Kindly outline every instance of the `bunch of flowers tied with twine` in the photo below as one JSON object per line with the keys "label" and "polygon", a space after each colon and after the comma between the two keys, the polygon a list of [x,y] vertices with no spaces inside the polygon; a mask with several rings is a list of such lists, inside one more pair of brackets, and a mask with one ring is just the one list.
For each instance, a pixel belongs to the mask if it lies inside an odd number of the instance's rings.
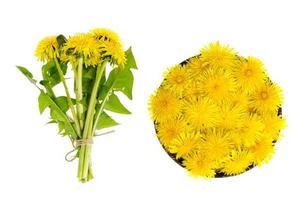
{"label": "bunch of flowers tied with twine", "polygon": [[[136,69],[136,63],[130,47],[127,51],[124,51],[119,37],[116,33],[106,29],[95,29],[87,33],[82,33],[66,38],[62,35],[56,36],[50,36],[41,40],[36,49],[35,54],[39,60],[45,63],[42,67],[42,72],[43,80],[38,82],[26,68],[21,66],[17,66],[20,71],[40,90],[39,100],[39,109],[41,113],[48,107],[50,110],[51,123],[57,123],[59,129],[59,133],[70,138],[74,148],[72,152],[76,151],[76,155],[72,158],[65,157],[70,161],[79,158],[78,169],[78,179],[82,182],[87,182],[93,178],[91,163],[91,146],[93,142],[93,137],[97,135],[95,130],[111,127],[118,124],[103,110],[124,114],[130,114],[130,112],[120,101],[118,97],[115,93],[120,91],[132,100],[133,75],[130,68]],[[69,66],[74,76],[73,90],[74,88],[75,98],[71,96],[65,75]],[[57,96],[54,91],[55,86],[62,83],[66,96]],[[106,76],[106,69],[112,70]]]}
{"label": "bunch of flowers tied with twine", "polygon": [[281,114],[282,95],[281,90],[276,84],[270,80],[260,60],[250,56],[246,58],[239,55],[230,46],[223,46],[217,42],[210,44],[201,50],[200,54],[189,59],[168,69],[164,76],[164,80],[161,85],[150,99],[150,111],[159,140],[165,149],[173,159],[188,170],[189,174],[195,177],[201,177],[208,178],[237,175],[255,166],[259,166],[270,159],[275,149],[275,143],[280,137],[280,131],[285,127],[285,121]]}

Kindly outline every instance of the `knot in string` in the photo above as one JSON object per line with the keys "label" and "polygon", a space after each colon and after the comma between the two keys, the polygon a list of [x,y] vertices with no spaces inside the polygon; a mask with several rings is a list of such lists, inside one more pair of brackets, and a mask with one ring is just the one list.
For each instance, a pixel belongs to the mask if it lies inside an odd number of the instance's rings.
{"label": "knot in string", "polygon": [[76,159],[77,155],[76,154],[71,156],[70,155],[78,149],[78,147],[85,145],[92,145],[93,143],[93,139],[77,139],[79,140],[74,140],[72,143],[72,144],[74,148],[65,155],[65,159],[67,162],[71,162]]}
{"label": "knot in string", "polygon": [[[92,145],[93,143],[93,139],[92,138],[88,139],[83,139],[73,140],[72,143],[73,149],[67,153],[66,152],[65,159],[67,162],[71,162],[76,159],[77,155],[78,154],[75,154],[71,156],[71,154],[75,152],[80,146],[87,145]],[[106,135],[114,132],[114,130],[112,130],[110,131],[104,132],[99,134],[95,134],[93,135],[94,137]]]}

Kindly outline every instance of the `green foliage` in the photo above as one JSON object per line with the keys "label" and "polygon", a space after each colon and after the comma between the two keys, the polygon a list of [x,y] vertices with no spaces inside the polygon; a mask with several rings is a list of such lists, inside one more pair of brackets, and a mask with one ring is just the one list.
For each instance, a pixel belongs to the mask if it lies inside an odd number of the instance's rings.
{"label": "green foliage", "polygon": [[68,97],[62,96],[55,98],[55,101],[56,103],[65,114],[67,112],[69,108],[67,98]]}
{"label": "green foliage", "polygon": [[61,34],[62,35],[58,35],[57,38],[56,38],[59,45],[59,47],[61,47],[65,44],[67,40],[65,36]]}
{"label": "green foliage", "polygon": [[[46,88],[46,93],[36,85],[37,81],[33,77],[32,73],[24,67],[20,66],[16,67],[28,78],[30,82],[37,86],[40,91],[40,94],[38,98],[39,106],[39,110],[41,114],[44,112],[47,107],[50,108],[51,119],[50,123],[54,123],[54,122],[58,123],[60,133],[64,133],[64,135],[69,135],[75,139],[78,137],[76,133],[72,124],[66,114],[68,107],[67,98],[64,96],[62,96],[55,98],[54,94],[51,87],[52,87],[60,82],[58,78],[59,78],[53,62],[50,62],[42,67],[42,75],[45,80],[41,80],[40,83],[42,85]],[[65,74],[68,66],[67,65],[62,64],[62,69]]]}
{"label": "green foliage", "polygon": [[[38,98],[39,106],[40,113],[43,113],[46,108],[49,107],[50,109],[50,113],[52,120],[52,121],[56,121],[58,123],[64,124],[64,133],[65,135],[69,135],[73,138],[76,139],[77,137],[77,135],[72,125],[64,111],[65,110],[66,110],[64,101],[65,101],[63,97],[58,97],[55,102],[52,98],[51,98],[44,92],[42,90]],[[60,128],[61,127],[63,125],[59,125]],[[58,101],[60,105],[57,104]],[[61,109],[64,108],[64,110]],[[61,132],[63,130],[62,128]]]}
{"label": "green foliage", "polygon": [[[49,123],[58,123],[59,132],[65,135],[69,135],[74,139],[79,138],[75,130],[73,121],[68,117],[67,112],[69,109],[68,101],[66,96],[62,96],[56,97],[52,88],[61,82],[59,74],[57,70],[55,61],[50,61],[42,66],[42,73],[43,79],[39,83],[45,88],[45,92],[37,86],[37,80],[33,78],[32,73],[24,67],[16,66],[29,81],[38,87],[40,94],[38,98],[39,106],[39,110],[41,114],[48,108],[50,109],[50,114],[51,120]],[[115,93],[120,91],[130,99],[132,99],[133,80],[133,75],[131,69],[137,69],[137,65],[130,47],[125,53],[127,62],[123,68],[119,67],[112,69],[107,78],[104,70],[98,90],[97,100],[98,99],[97,109],[103,109],[122,114],[131,114],[131,112],[123,105],[118,97]],[[82,77],[82,88],[83,98],[80,103],[83,105],[85,115],[90,99],[91,94],[96,75],[96,67],[84,67]],[[108,128],[119,124],[104,111],[102,110],[96,125],[96,129]],[[58,35],[57,40],[60,46],[64,45],[66,38],[62,35]],[[67,64],[65,63],[59,62],[63,73],[65,76],[67,69]],[[71,103],[75,104],[75,100],[73,98]],[[101,108],[101,103],[104,106]]]}
{"label": "green foliage", "polygon": [[82,81],[82,92],[87,95],[87,94],[90,95],[92,91],[92,87],[95,79],[96,73],[96,69],[93,67],[84,68],[86,67],[83,68]]}
{"label": "green foliage", "polygon": [[111,94],[108,99],[106,103],[105,104],[105,109],[110,111],[122,114],[131,114],[131,112],[122,104],[117,96],[118,95],[112,94]]}
{"label": "green foliage", "polygon": [[83,98],[81,102],[83,106],[84,111],[86,111],[88,107],[89,102],[91,93],[92,91],[92,86],[93,86],[96,74],[96,68],[92,67],[85,67],[83,68],[82,81],[82,88]]}
{"label": "green foliage", "polygon": [[63,122],[59,121],[56,123],[58,124],[59,132],[60,134],[64,134],[65,126],[65,124]]}
{"label": "green foliage", "polygon": [[108,85],[113,85],[111,86],[114,91],[119,91],[123,93],[130,99],[132,99],[133,78],[133,75],[130,69],[125,68],[121,70],[118,68],[114,68],[110,73],[107,82]]}
{"label": "green foliage", "polygon": [[132,92],[134,79],[132,73],[131,68],[136,69],[137,69],[136,61],[135,60],[130,47],[125,53],[126,57],[126,63],[124,67],[125,68],[116,68],[111,71],[108,78],[107,83],[106,82],[107,87],[111,88],[115,91],[119,91],[123,93],[130,99],[132,99]]}
{"label": "green foliage", "polygon": [[34,79],[32,74],[29,70],[24,67],[20,66],[17,66],[17,67],[22,73],[22,74],[26,76],[26,77],[31,83],[36,84],[37,81]]}
{"label": "green foliage", "polygon": [[[49,61],[49,62],[42,66],[42,75],[44,80],[44,84],[47,85],[52,88],[53,87],[59,83],[61,82],[61,80],[58,71],[56,67],[56,65],[55,61]],[[67,69],[67,65],[62,63],[61,64],[61,68],[64,75],[66,74]]]}
{"label": "green foliage", "polygon": [[129,69],[130,68],[137,69],[137,67],[135,59],[133,55],[131,47],[126,51],[125,50],[126,61],[125,68]]}
{"label": "green foliage", "polygon": [[50,114],[51,118],[57,122],[63,122],[65,119],[65,114],[64,116],[60,110],[50,106],[49,109],[50,107]]}
{"label": "green foliage", "polygon": [[105,99],[109,92],[109,96],[111,92],[112,94],[112,91],[110,87],[106,84],[102,85],[100,85],[99,88],[98,100],[102,101],[103,100]]}
{"label": "green foliage", "polygon": [[84,67],[83,70],[83,76],[82,74],[83,79],[87,79],[94,80],[95,78],[96,72],[96,68],[92,67]]}
{"label": "green foliage", "polygon": [[97,123],[97,127],[95,127],[99,130],[100,129],[107,128],[118,125],[118,123],[110,117],[107,113],[103,111]]}
{"label": "green foliage", "polygon": [[43,80],[42,79],[39,83],[44,86],[45,90],[46,89],[48,96],[49,94],[51,98],[55,98],[55,95],[53,91],[51,86],[50,85],[48,81]]}
{"label": "green foliage", "polygon": [[109,75],[107,80],[100,84],[99,89],[98,99],[103,105],[104,103],[104,109],[114,112],[122,114],[131,114],[131,113],[121,102],[115,92],[121,92],[126,95],[129,99],[132,99],[133,79],[133,75],[131,69],[131,68],[136,69],[137,69],[136,61],[135,60],[130,47],[125,53],[127,62],[123,68],[116,68],[112,69]]}
{"label": "green foliage", "polygon": [[38,98],[39,108],[40,114],[42,114],[47,107],[51,105],[50,104],[49,102],[50,102],[48,97],[45,93],[41,91],[41,92]]}

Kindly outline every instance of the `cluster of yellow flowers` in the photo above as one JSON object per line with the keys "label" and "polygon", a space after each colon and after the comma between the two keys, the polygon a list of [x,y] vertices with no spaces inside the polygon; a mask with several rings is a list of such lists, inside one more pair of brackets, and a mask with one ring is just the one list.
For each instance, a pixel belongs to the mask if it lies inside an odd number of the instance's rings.
{"label": "cluster of yellow flowers", "polygon": [[210,44],[201,50],[200,54],[168,69],[164,76],[165,80],[150,99],[150,112],[155,124],[158,138],[166,151],[170,153],[195,177],[211,178],[218,174],[235,175],[242,173],[252,166],[260,165],[269,160],[274,152],[274,144],[280,137],[280,130],[284,128],[286,122],[280,113],[282,101],[281,89],[270,80],[263,67],[263,63],[258,58],[240,56],[231,48],[217,42]]}
{"label": "cluster of yellow flowers", "polygon": [[[82,182],[87,182],[93,178],[91,167],[91,142],[97,130],[117,125],[117,122],[112,119],[104,110],[109,110],[116,113],[129,114],[130,112],[123,106],[118,97],[113,92],[118,91],[122,92],[130,99],[132,98],[133,76],[130,68],[136,68],[136,63],[130,47],[127,51],[124,51],[119,36],[114,32],[110,30],[102,28],[98,28],[86,33],[79,33],[67,38],[63,35],[53,36],[46,37],[40,41],[36,48],[35,54],[38,59],[45,63],[42,67],[42,72],[43,80],[36,84],[36,80],[32,79],[32,75],[26,68],[19,66],[18,68],[26,77],[40,89],[39,103],[39,107],[41,114],[48,106],[50,109],[51,120],[58,124],[60,134],[69,136],[73,145],[74,149],[66,155],[66,160],[71,161],[78,157],[78,179]],[[75,100],[72,99],[65,76],[67,72],[68,67],[71,67],[74,74],[73,81],[73,87],[75,96]],[[66,96],[56,97],[54,87],[62,82]],[[69,159],[68,156],[75,151],[77,152],[75,156]],[[113,67],[107,76],[106,71],[109,66]]]}
{"label": "cluster of yellow flowers", "polygon": [[99,64],[100,60],[109,59],[113,63],[122,66],[125,64],[125,56],[119,36],[114,32],[110,30],[101,28],[97,28],[87,33],[80,33],[70,37],[67,40],[61,49],[57,40],[57,36],[48,36],[41,40],[36,49],[35,55],[43,62],[47,62],[52,60],[56,57],[60,58],[62,61],[69,62],[75,66],[76,66],[79,58],[82,58],[85,66],[95,66]]}

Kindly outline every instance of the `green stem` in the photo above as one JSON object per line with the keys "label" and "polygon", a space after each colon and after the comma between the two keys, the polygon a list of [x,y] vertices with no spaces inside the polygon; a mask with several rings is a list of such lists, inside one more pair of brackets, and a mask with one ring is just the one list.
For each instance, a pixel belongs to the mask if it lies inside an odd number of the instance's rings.
{"label": "green stem", "polygon": [[[82,181],[85,181],[83,182],[90,180],[89,177],[89,167],[90,169],[90,175],[93,176],[92,174],[91,167],[91,145],[84,145],[85,149],[85,154],[84,154],[85,156],[83,164],[83,166],[82,170],[83,170],[82,174],[83,176]],[[89,124],[89,127],[88,132],[91,133],[93,122],[93,120],[91,120]],[[91,139],[93,136],[93,134],[89,134],[88,139]]]}
{"label": "green stem", "polygon": [[[87,112],[86,119],[84,127],[83,135],[82,139],[91,139],[93,135],[91,132],[92,130],[93,120],[96,102],[97,102],[97,94],[99,85],[105,68],[107,63],[108,62],[104,60],[102,64],[97,66],[96,78],[94,84],[91,95]],[[83,182],[87,181],[88,177],[88,171],[90,163],[90,145],[86,144],[87,145],[82,145],[80,148],[79,157],[78,178]],[[92,176],[92,174],[89,175]]]}
{"label": "green stem", "polygon": [[56,98],[56,96],[51,87],[47,84],[46,84],[42,86],[46,87],[45,88],[50,97],[54,99]]}
{"label": "green stem", "polygon": [[[92,133],[95,133],[97,125],[97,121],[98,122],[102,112],[103,112],[105,104],[109,97],[113,89],[115,81],[118,79],[116,78],[113,82],[111,86],[105,96],[103,100],[102,101],[101,105],[97,111],[96,110],[96,115],[93,126]],[[117,77],[118,77],[119,73],[118,71]]]}
{"label": "green stem", "polygon": [[112,86],[108,91],[105,97],[102,102],[100,107],[99,108],[96,112],[96,114],[95,119],[93,124],[92,133],[95,133],[97,125],[98,122],[102,112],[103,112],[105,104],[109,97],[111,92],[112,92]]}
{"label": "green stem", "polygon": [[72,115],[74,119],[76,131],[79,137],[81,136],[81,133],[80,128],[76,114],[71,99],[67,85],[65,80],[64,75],[61,69],[61,67],[58,61],[56,56],[54,56],[54,58],[57,70],[58,70],[59,75],[64,87],[64,89],[66,93],[68,104],[70,108]]}
{"label": "green stem", "polygon": [[88,181],[92,179],[93,179],[93,175],[92,170],[91,163],[89,164],[88,175],[87,179]]}
{"label": "green stem", "polygon": [[81,130],[82,130],[84,125],[83,116],[83,109],[82,100],[83,96],[82,91],[82,80],[83,62],[83,58],[81,57],[78,64],[77,71],[75,71],[75,76],[76,84],[75,82],[76,88],[76,105],[78,117],[80,125]]}
{"label": "green stem", "polygon": [[[113,89],[116,79],[115,79],[110,87],[103,100],[100,107],[99,108],[96,113],[95,119],[93,122],[93,119],[91,120],[88,133],[90,133],[89,138],[92,138],[94,134],[96,129],[97,123],[101,114],[103,111],[105,104],[109,97]],[[91,180],[93,177],[91,166],[91,145],[85,145],[85,159],[83,164],[84,164],[83,168],[83,172],[87,171],[87,178],[80,180],[83,182]],[[117,75],[118,77],[119,73],[119,71]],[[83,173],[82,175],[84,175]],[[101,75],[102,77],[102,74]]]}

